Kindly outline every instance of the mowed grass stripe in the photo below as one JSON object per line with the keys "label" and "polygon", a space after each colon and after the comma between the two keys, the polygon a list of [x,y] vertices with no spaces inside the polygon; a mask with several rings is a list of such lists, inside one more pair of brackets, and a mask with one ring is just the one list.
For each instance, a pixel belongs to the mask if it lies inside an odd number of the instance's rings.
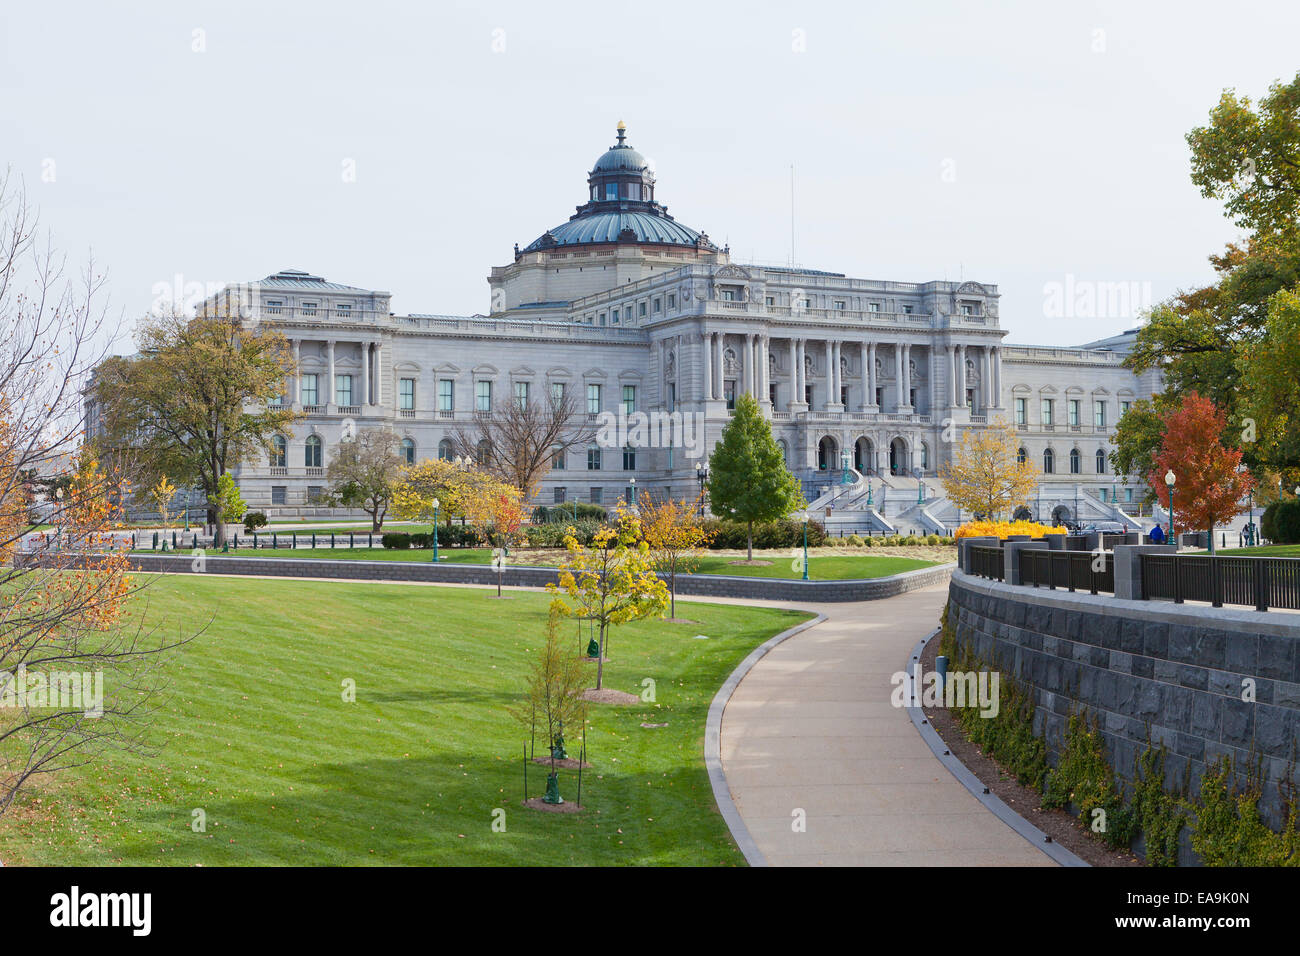
{"label": "mowed grass stripe", "polygon": [[[548,596],[518,591],[499,601],[490,591],[397,585],[177,576],[155,579],[148,590],[150,618],[172,629],[212,620],[206,631],[169,661],[170,695],[154,721],[153,736],[164,748],[154,757],[120,753],[61,776],[48,791],[32,792],[14,816],[0,820],[0,858],[8,862],[84,864],[388,864],[741,863],[713,803],[702,759],[703,724],[713,693],[747,651],[804,615],[767,609],[691,604],[679,608],[699,623],[637,622],[615,631],[605,675],[609,686],[637,693],[645,676],[656,680],[659,705],[592,709],[588,737],[593,768],[584,778],[584,814],[543,815],[522,808],[520,751],[526,734],[504,711],[522,695],[529,658],[543,637]],[[341,699],[343,678],[356,680],[359,700],[349,705]],[[207,812],[207,833],[190,831],[192,809]],[[491,832],[491,811],[506,809],[507,832]],[[544,768],[529,768],[532,794],[540,794]],[[572,800],[577,780],[563,773],[562,790]],[[644,729],[642,722],[669,723],[667,728]]]}

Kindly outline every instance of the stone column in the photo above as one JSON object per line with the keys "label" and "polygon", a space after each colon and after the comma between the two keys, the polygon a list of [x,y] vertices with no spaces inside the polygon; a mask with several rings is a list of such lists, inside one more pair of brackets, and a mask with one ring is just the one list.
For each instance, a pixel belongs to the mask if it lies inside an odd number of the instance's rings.
{"label": "stone column", "polygon": [[744,364],[744,392],[756,398],[755,392],[757,383],[755,371],[756,343],[756,334],[748,333],[745,339]]}
{"label": "stone column", "polygon": [[954,345],[948,344],[947,351],[948,407],[952,408],[957,406],[957,397],[956,388],[957,384],[956,365],[956,349]]}
{"label": "stone column", "polygon": [[902,364],[903,381],[902,390],[902,395],[903,405],[910,408],[911,404],[910,351],[911,345],[906,343],[903,347]]}
{"label": "stone column", "polygon": [[374,378],[375,404],[382,406],[384,402],[383,396],[384,368],[382,354],[382,342],[376,342],[374,353],[375,361]]}
{"label": "stone column", "polygon": [[716,399],[725,401],[725,346],[726,332],[717,332],[716,337],[716,345],[714,354],[715,368],[715,377],[714,386]]}
{"label": "stone column", "polygon": [[[371,377],[370,373],[371,355],[370,342],[361,342],[362,374],[363,379],[362,386],[362,402],[366,405],[371,405]],[[432,387],[436,402],[437,386],[436,372],[434,376]]]}
{"label": "stone column", "polygon": [[791,401],[800,405],[805,404],[804,359],[804,342],[800,339],[792,339],[791,344],[793,368],[792,375],[794,394]]}
{"label": "stone column", "polygon": [[293,390],[290,400],[291,407],[297,409],[301,407],[301,386],[300,353],[301,340],[293,339],[292,345],[294,369],[292,379],[292,386]]}
{"label": "stone column", "polygon": [[712,333],[704,332],[702,336],[703,376],[703,401],[711,401],[713,397],[712,370]]}
{"label": "stone column", "polygon": [[759,379],[759,399],[760,405],[770,405],[770,358],[769,351],[770,343],[768,335],[762,335],[758,341],[758,350],[759,354],[757,370]]}
{"label": "stone column", "polygon": [[894,347],[896,391],[896,405],[899,410],[905,406],[906,402],[903,390],[904,385],[903,378],[903,368],[902,353],[903,347],[901,343],[895,342]]}
{"label": "stone column", "polygon": [[334,340],[329,340],[327,344],[328,358],[327,394],[325,395],[326,400],[323,404],[327,407],[334,406],[336,402],[335,379],[335,362],[336,344]]}
{"label": "stone column", "polygon": [[960,345],[957,347],[958,373],[958,407],[965,407],[966,403],[966,345]]}
{"label": "stone column", "polygon": [[1003,407],[1002,402],[1002,388],[1001,377],[1002,353],[1000,347],[994,347],[993,352],[994,374],[993,375],[995,394],[994,407],[1001,409]]}
{"label": "stone column", "polygon": [[870,387],[870,368],[868,360],[868,346],[866,342],[859,342],[859,357],[861,373],[861,386],[863,391],[862,400],[860,404],[860,411],[867,412],[873,397]]}
{"label": "stone column", "polygon": [[867,376],[868,398],[868,404],[874,409],[878,409],[876,398],[877,384],[876,373],[877,351],[876,342],[870,342],[868,350],[868,372]]}

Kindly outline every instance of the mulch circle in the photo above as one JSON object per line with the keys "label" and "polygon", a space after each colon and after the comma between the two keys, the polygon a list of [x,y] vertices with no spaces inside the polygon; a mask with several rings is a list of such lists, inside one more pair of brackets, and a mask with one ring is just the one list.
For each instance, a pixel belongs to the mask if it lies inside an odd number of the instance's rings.
{"label": "mulch circle", "polygon": [[541,798],[532,798],[523,802],[523,806],[536,810],[555,813],[577,813],[581,812],[583,808],[570,801],[560,804],[551,804],[547,803]]}
{"label": "mulch circle", "polygon": [[[586,769],[590,769],[593,765],[589,762],[582,762],[573,758],[554,759],[554,767],[559,768],[573,770],[581,768]],[[551,765],[553,760],[548,756],[535,756],[532,761],[536,764]]]}
{"label": "mulch circle", "polygon": [[590,688],[582,692],[581,699],[592,702],[626,706],[643,703],[638,695],[605,688],[600,690]]}

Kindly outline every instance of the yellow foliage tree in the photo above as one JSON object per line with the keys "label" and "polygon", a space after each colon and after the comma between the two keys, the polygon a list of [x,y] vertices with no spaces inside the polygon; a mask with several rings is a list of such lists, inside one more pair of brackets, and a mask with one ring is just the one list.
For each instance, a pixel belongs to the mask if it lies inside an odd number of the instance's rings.
{"label": "yellow foliage tree", "polygon": [[675,618],[675,577],[678,572],[689,573],[698,563],[697,549],[706,547],[714,533],[705,529],[699,517],[701,498],[691,501],[648,496],[639,506],[643,535],[657,568],[669,574],[670,617]]}
{"label": "yellow foliage tree", "polygon": [[168,507],[177,490],[168,480],[166,475],[162,475],[157,483],[149,492],[149,497],[154,503],[162,524],[165,528],[169,524],[170,518]]}
{"label": "yellow foliage tree", "polygon": [[549,584],[547,589],[557,596],[553,605],[564,613],[593,621],[598,628],[600,653],[597,664],[597,691],[603,687],[603,664],[607,654],[610,626],[662,614],[669,602],[668,588],[655,572],[655,560],[644,537],[640,519],[626,511],[620,502],[614,525],[597,531],[589,548],[582,546],[570,527],[564,541],[568,554],[557,584]]}
{"label": "yellow foliage tree", "polygon": [[1029,459],[1019,460],[1017,432],[1005,419],[999,419],[987,428],[965,430],[950,462],[940,467],[939,478],[949,499],[962,510],[991,520],[1030,498],[1037,484],[1038,472]]}

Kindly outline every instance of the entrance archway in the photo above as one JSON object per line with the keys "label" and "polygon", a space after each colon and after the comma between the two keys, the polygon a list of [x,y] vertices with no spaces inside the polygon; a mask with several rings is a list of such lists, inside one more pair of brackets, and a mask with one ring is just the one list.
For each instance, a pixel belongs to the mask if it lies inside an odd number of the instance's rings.
{"label": "entrance archway", "polygon": [[1052,522],[1053,526],[1057,526],[1071,522],[1072,518],[1071,510],[1066,505],[1062,504],[1056,506],[1052,512]]}
{"label": "entrance archway", "polygon": [[890,471],[891,475],[905,475],[908,470],[908,456],[906,444],[901,437],[891,441],[889,453]]}
{"label": "entrance archway", "polygon": [[818,444],[818,470],[824,470],[837,469],[840,465],[838,455],[838,446],[833,438],[826,436],[821,439]]}
{"label": "entrance archway", "polygon": [[858,472],[866,474],[874,472],[876,465],[874,447],[869,438],[859,437],[854,445],[854,467]]}

